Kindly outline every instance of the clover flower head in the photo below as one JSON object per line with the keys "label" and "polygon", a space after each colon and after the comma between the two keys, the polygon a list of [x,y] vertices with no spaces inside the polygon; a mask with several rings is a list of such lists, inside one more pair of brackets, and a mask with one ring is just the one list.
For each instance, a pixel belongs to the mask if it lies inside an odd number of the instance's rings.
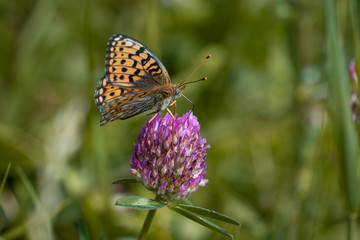
{"label": "clover flower head", "polygon": [[149,123],[145,122],[140,133],[138,135],[138,142],[134,144],[134,153],[130,159],[130,172],[148,189],[155,192],[160,199],[177,199],[187,197],[190,193],[196,191],[200,186],[204,186],[209,182],[205,177],[205,170],[207,166],[205,162],[206,158],[206,150],[211,147],[206,144],[206,139],[200,136],[200,125],[196,117],[190,112],[178,118],[177,114],[173,117],[167,113],[163,119],[160,113]]}
{"label": "clover flower head", "polygon": [[357,74],[356,75],[355,61],[353,58],[349,65],[349,71],[356,84],[358,83]]}

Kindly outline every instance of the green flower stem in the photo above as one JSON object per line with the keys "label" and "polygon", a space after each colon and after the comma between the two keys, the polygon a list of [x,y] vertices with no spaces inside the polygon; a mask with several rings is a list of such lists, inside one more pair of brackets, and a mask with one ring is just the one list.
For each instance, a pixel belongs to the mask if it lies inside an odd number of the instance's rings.
{"label": "green flower stem", "polygon": [[147,237],[150,226],[153,220],[154,216],[156,212],[156,210],[149,210],[149,211],[145,220],[144,224],[142,228],[138,239],[141,240],[145,240]]}

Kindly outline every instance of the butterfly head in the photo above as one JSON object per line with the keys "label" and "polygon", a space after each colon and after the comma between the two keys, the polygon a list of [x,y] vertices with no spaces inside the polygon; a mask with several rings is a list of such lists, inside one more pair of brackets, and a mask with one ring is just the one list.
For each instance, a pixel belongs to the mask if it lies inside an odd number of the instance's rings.
{"label": "butterfly head", "polygon": [[177,98],[181,96],[186,86],[184,85],[176,85],[173,89],[174,98]]}

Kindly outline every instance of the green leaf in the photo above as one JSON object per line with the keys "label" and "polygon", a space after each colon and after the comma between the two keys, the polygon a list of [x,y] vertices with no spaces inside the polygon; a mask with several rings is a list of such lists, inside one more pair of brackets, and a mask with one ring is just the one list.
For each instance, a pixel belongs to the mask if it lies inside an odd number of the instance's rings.
{"label": "green leaf", "polygon": [[181,198],[179,204],[188,205],[193,205],[191,201],[187,198]]}
{"label": "green leaf", "polygon": [[193,213],[197,215],[199,215],[210,218],[218,220],[224,222],[232,224],[238,226],[242,225],[233,219],[227,216],[212,210],[195,206],[182,204],[178,204],[178,207]]}
{"label": "green leaf", "polygon": [[192,220],[210,229],[228,237],[232,239],[233,239],[233,235],[228,232],[220,227],[214,223],[206,219],[196,215],[184,209],[174,206],[176,207],[170,207],[170,209]]}
{"label": "green leaf", "polygon": [[181,198],[179,199],[175,199],[169,200],[168,207],[172,207],[175,206],[173,207],[180,205],[180,204],[187,205],[193,205],[191,201],[187,198]]}
{"label": "green leaf", "polygon": [[151,210],[165,207],[168,205],[164,203],[159,201],[142,197],[136,196],[127,196],[116,201],[115,205],[124,206],[122,207],[127,207],[144,210]]}
{"label": "green leaf", "polygon": [[84,222],[80,217],[78,220],[78,228],[79,240],[86,240],[90,239],[88,230]]}
{"label": "green leaf", "polygon": [[131,178],[132,179],[121,179],[113,181],[112,184],[128,184],[137,183],[139,182],[135,179]]}

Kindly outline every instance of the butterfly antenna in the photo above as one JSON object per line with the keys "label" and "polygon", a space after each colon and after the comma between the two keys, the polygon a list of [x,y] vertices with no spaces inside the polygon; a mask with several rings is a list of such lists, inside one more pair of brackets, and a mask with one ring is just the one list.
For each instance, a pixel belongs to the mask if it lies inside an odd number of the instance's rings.
{"label": "butterfly antenna", "polygon": [[198,82],[201,81],[207,80],[207,78],[205,77],[203,78],[201,78],[201,79],[189,82],[184,82],[186,83],[180,84],[182,85],[180,86],[185,85]]}
{"label": "butterfly antenna", "polygon": [[[207,55],[209,56],[206,56],[204,60],[189,74],[187,78],[180,83],[180,85],[184,85],[184,84],[189,77],[202,65],[205,61],[211,57],[211,55]],[[205,80],[207,79],[203,79],[201,80]],[[200,81],[199,79],[198,81]]]}

